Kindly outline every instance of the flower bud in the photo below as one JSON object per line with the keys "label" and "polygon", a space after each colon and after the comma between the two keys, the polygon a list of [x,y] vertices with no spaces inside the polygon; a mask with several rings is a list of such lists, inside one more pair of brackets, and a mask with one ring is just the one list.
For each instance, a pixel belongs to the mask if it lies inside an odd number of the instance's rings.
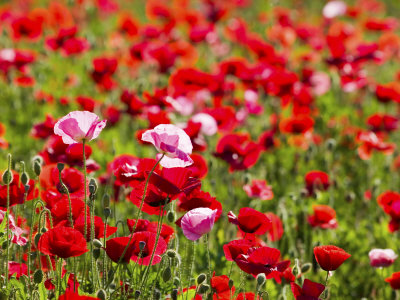
{"label": "flower bud", "polygon": [[62,163],[57,163],[57,170],[58,168],[59,172],[63,172],[61,171],[63,170],[65,165]]}
{"label": "flower bud", "polygon": [[302,265],[301,269],[301,273],[303,274],[309,272],[307,271],[311,270],[312,264],[310,263],[304,263],[306,264]]}
{"label": "flower bud", "polygon": [[41,233],[46,233],[47,231],[48,230],[44,227],[42,228],[41,229]]}
{"label": "flower bud", "polygon": [[103,245],[101,241],[97,239],[95,239],[93,240],[93,244],[96,248],[100,248],[104,246]]}
{"label": "flower bud", "polygon": [[207,279],[206,274],[203,273],[199,275],[196,280],[198,285],[202,284],[206,279],[206,277]]}
{"label": "flower bud", "polygon": [[38,246],[38,245],[41,235],[40,233],[37,233],[34,238],[34,242],[36,246],[37,248]]}
{"label": "flower bud", "polygon": [[99,248],[95,248],[97,249],[93,249],[93,256],[96,261],[100,256],[101,253]]}
{"label": "flower bud", "polygon": [[176,257],[176,252],[174,250],[170,249],[168,250],[167,250],[166,254],[169,256],[167,257],[174,258]]}
{"label": "flower bud", "polygon": [[165,268],[162,274],[162,278],[164,282],[168,282],[171,278],[172,276],[172,272],[170,267],[169,266]]}
{"label": "flower bud", "polygon": [[178,290],[177,289],[173,289],[171,293],[171,299],[173,300],[177,300],[178,296]]}
{"label": "flower bud", "polygon": [[173,282],[175,286],[179,287],[181,282],[180,283],[180,279],[178,277],[174,277]]}
{"label": "flower bud", "polygon": [[105,217],[108,218],[111,214],[111,209],[109,207],[105,207],[103,211]]}
{"label": "flower bud", "polygon": [[13,179],[13,178],[12,174],[10,170],[7,170],[3,173],[2,180],[5,185],[7,185],[11,184],[11,183]]}
{"label": "flower bud", "polygon": [[175,221],[175,213],[172,211],[168,211],[167,215],[167,219],[169,223],[170,222],[171,223]]}
{"label": "flower bud", "polygon": [[42,167],[40,163],[39,162],[35,160],[33,164],[33,170],[36,176],[39,176],[41,173]]}
{"label": "flower bud", "polygon": [[102,289],[98,290],[98,291],[96,295],[96,297],[100,299],[101,300],[105,300],[107,299],[107,295],[105,291]]}
{"label": "flower bud", "polygon": [[21,182],[23,185],[27,185],[29,181],[29,175],[25,172],[24,171],[21,175]]}
{"label": "flower bud", "polygon": [[261,286],[265,284],[266,280],[266,277],[264,273],[259,273],[261,274],[258,274],[256,278],[257,282],[257,286]]}
{"label": "flower bud", "polygon": [[207,284],[201,284],[198,289],[198,293],[201,294],[203,294],[207,292],[210,288],[211,287]]}
{"label": "flower bud", "polygon": [[42,270],[41,269],[37,269],[39,270],[36,270],[33,277],[34,279],[34,283],[38,284],[42,283],[44,275]]}
{"label": "flower bud", "polygon": [[234,281],[231,279],[229,279],[228,285],[230,290],[231,288],[232,290],[232,288],[234,285]]}
{"label": "flower bud", "polygon": [[96,194],[98,187],[98,185],[95,179],[91,178],[93,179],[90,179],[89,186],[89,191],[91,195],[92,195]]}
{"label": "flower bud", "polygon": [[140,297],[141,293],[139,290],[136,290],[134,294],[134,298],[137,299]]}
{"label": "flower bud", "polygon": [[104,194],[102,199],[103,203],[103,206],[106,208],[110,206],[110,198],[109,194],[105,193],[107,194]]}

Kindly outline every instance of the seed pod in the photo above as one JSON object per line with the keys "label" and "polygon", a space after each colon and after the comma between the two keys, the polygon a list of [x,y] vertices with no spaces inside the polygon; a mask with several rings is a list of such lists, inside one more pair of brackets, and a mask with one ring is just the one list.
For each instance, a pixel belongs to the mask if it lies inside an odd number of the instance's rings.
{"label": "seed pod", "polygon": [[42,270],[41,269],[37,269],[39,270],[36,270],[33,277],[34,277],[34,283],[38,284],[42,283],[44,275]]}
{"label": "seed pod", "polygon": [[207,292],[210,288],[211,287],[207,284],[201,284],[198,289],[198,293],[201,294],[203,294]]}
{"label": "seed pod", "polygon": [[205,276],[207,275],[203,273],[201,274],[197,277],[196,281],[198,285],[202,284],[206,279],[207,277]]}
{"label": "seed pod", "polygon": [[90,178],[89,187],[89,191],[91,195],[92,195],[96,194],[98,187],[98,185],[95,179],[93,177],[91,180]]}
{"label": "seed pod", "polygon": [[103,203],[103,205],[106,209],[107,208],[110,206],[110,198],[109,194],[105,193],[107,194],[104,194],[102,199]]}
{"label": "seed pod", "polygon": [[3,173],[2,180],[5,185],[7,185],[11,184],[11,183],[13,179],[13,178],[12,174],[10,170],[7,170]]}
{"label": "seed pod", "polygon": [[96,295],[98,299],[99,298],[101,300],[105,300],[107,299],[107,295],[105,291],[102,289],[98,290],[98,291]]}
{"label": "seed pod", "polygon": [[165,268],[162,274],[162,278],[164,282],[168,282],[171,278],[172,276],[172,272],[170,267],[169,266]]}
{"label": "seed pod", "polygon": [[1,246],[2,249],[5,250],[6,250],[8,245],[8,241],[4,241]]}

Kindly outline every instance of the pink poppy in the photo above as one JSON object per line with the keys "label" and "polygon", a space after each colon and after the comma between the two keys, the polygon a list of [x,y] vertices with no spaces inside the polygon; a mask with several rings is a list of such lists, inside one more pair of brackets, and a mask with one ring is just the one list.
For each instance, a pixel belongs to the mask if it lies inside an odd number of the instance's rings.
{"label": "pink poppy", "polygon": [[154,145],[159,152],[165,154],[165,157],[160,161],[160,165],[166,168],[183,167],[191,165],[194,161],[189,156],[192,152],[193,147],[189,136],[181,129],[174,125],[170,124],[161,124],[152,129],[153,130],[148,130],[142,134],[142,141],[148,142]]}
{"label": "pink poppy", "polygon": [[396,253],[391,249],[372,249],[369,253],[369,257],[371,266],[374,267],[387,267],[393,264],[397,257]]}
{"label": "pink poppy", "polygon": [[54,127],[54,133],[62,137],[64,144],[71,144],[83,142],[84,140],[89,141],[97,138],[102,130],[106,125],[107,120],[99,121],[99,117],[95,114],[87,111],[73,111],[59,120]]}
{"label": "pink poppy", "polygon": [[216,210],[212,210],[208,208],[201,207],[191,210],[184,215],[181,220],[181,226],[184,234],[186,238],[193,241],[198,240],[201,236],[210,232],[214,224],[216,216],[218,211]]}
{"label": "pink poppy", "polygon": [[264,180],[252,180],[251,184],[248,184],[243,187],[244,191],[246,192],[249,197],[255,198],[259,198],[262,200],[270,200],[272,199],[274,195],[271,186],[268,186],[266,181]]}

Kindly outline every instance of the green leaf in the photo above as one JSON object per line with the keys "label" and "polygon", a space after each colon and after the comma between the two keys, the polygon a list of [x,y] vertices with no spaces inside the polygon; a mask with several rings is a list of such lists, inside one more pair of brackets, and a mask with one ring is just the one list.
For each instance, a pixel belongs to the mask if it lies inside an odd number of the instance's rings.
{"label": "green leaf", "polygon": [[12,286],[17,292],[16,294],[17,298],[18,299],[22,299],[20,300],[26,299],[26,286],[21,282],[15,278],[11,278],[8,284],[8,288],[9,290]]}

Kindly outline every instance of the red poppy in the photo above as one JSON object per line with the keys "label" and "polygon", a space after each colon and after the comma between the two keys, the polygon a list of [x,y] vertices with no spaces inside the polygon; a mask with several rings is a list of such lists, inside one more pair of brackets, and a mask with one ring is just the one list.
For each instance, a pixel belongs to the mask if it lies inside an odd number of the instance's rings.
{"label": "red poppy", "polygon": [[86,242],[82,234],[78,230],[68,227],[59,226],[51,229],[44,233],[40,238],[38,245],[38,250],[44,254],[53,256],[57,256],[65,259],[66,258],[79,256],[89,251],[87,248]]}
{"label": "red poppy", "polygon": [[262,200],[269,200],[273,199],[274,193],[273,195],[272,187],[267,185],[267,184],[266,180],[261,180],[254,179],[251,183],[244,186],[243,188],[249,197],[255,198],[259,198]]}
{"label": "red poppy", "polygon": [[209,208],[213,210],[217,209],[216,222],[222,214],[222,204],[213,197],[207,192],[201,191],[199,188],[187,195],[183,194],[179,199],[178,204],[178,208],[185,211],[189,211],[196,208],[203,207]]}
{"label": "red poppy", "polygon": [[332,229],[337,228],[338,225],[336,219],[336,213],[334,209],[327,205],[313,205],[313,208],[314,214],[308,217],[308,221],[312,227],[319,227],[325,229]]}
{"label": "red poppy", "polygon": [[394,272],[391,276],[385,279],[385,281],[389,283],[391,287],[391,288],[395,290],[400,289],[400,272]]}
{"label": "red poppy", "polygon": [[118,65],[118,61],[114,58],[100,57],[93,60],[93,71],[91,72],[91,76],[93,80],[97,85],[105,90],[110,90],[114,88],[116,84],[112,78],[112,76],[116,71]]}
{"label": "red poppy", "polygon": [[221,300],[230,299],[232,295],[234,295],[235,291],[235,287],[233,285],[232,290],[229,286],[229,277],[225,275],[217,276],[215,276],[215,271],[210,281],[211,283],[211,287],[214,291],[213,300]]}
{"label": "red poppy", "polygon": [[233,261],[238,257],[241,255],[246,255],[248,251],[251,247],[254,247],[254,245],[250,240],[246,239],[241,239],[239,240],[235,240],[231,241],[223,246],[225,257],[228,261]]}
{"label": "red poppy", "polygon": [[393,153],[396,147],[395,143],[387,143],[383,141],[380,137],[370,130],[369,132],[360,132],[357,136],[357,141],[361,143],[357,150],[358,154],[361,159],[366,160],[370,159],[373,151],[374,150],[381,152],[386,155],[389,155]]}
{"label": "red poppy", "polygon": [[367,122],[368,126],[370,127],[372,131],[377,132],[383,131],[388,132],[389,132],[393,131],[397,129],[399,125],[399,121],[396,117],[386,114],[378,114],[378,113],[372,115],[368,117]]}
{"label": "red poppy", "polygon": [[296,300],[318,300],[320,296],[325,289],[325,286],[322,284],[313,282],[307,279],[305,279],[302,287],[293,282],[291,284],[291,289],[294,296]]}
{"label": "red poppy", "polygon": [[191,159],[193,160],[193,164],[185,168],[188,169],[192,172],[191,175],[193,177],[200,179],[202,179],[207,175],[208,171],[207,161],[199,154],[197,154],[195,153],[190,155]]}
{"label": "red poppy", "polygon": [[[139,219],[138,225],[137,226],[135,230],[135,232],[141,232],[146,231],[154,233],[157,233],[158,222],[154,221],[154,223],[144,219]],[[164,224],[162,224],[160,235],[165,241],[168,244],[171,239],[174,235],[174,230],[171,226]],[[127,219],[127,224],[131,234],[136,222],[136,220],[135,219]]]}
{"label": "red poppy", "polygon": [[[52,205],[51,209],[51,213],[53,220],[55,226],[60,225],[70,226],[69,219],[69,200],[64,198],[64,199],[59,200]],[[75,199],[71,199],[71,206],[72,218],[74,222],[81,214],[84,214],[85,204],[82,200],[73,198]],[[86,211],[89,211],[88,207]]]}
{"label": "red poppy", "polygon": [[241,254],[234,260],[241,270],[256,277],[258,274],[263,273],[265,274],[267,279],[274,278],[279,284],[281,281],[281,274],[290,264],[290,260],[280,261],[280,252],[278,249],[267,247],[260,247],[258,248],[250,248],[246,255]]}
{"label": "red poppy", "polygon": [[277,241],[281,239],[284,233],[283,224],[281,220],[278,216],[271,212],[269,212],[265,214],[267,217],[271,222],[271,226],[267,233],[268,239],[273,242],[273,241]]}
{"label": "red poppy", "polygon": [[305,180],[306,188],[309,194],[309,195],[313,195],[316,191],[317,190],[323,190],[323,191],[328,189],[330,185],[330,181],[329,176],[326,172],[318,171],[314,170],[316,171],[311,171],[306,174],[305,176]]}
{"label": "red poppy", "polygon": [[[115,237],[117,238],[112,238],[108,240],[107,241],[105,250],[109,258],[114,262],[118,263],[130,239],[129,237]],[[134,240],[132,239],[129,244],[129,247],[128,247],[122,260],[120,261],[123,263],[129,263],[131,257],[135,248]]]}
{"label": "red poppy", "polygon": [[314,248],[314,253],[316,260],[322,269],[326,271],[333,271],[337,269],[344,261],[348,259],[351,255],[346,252],[342,249],[338,247],[332,245],[329,245],[325,246],[318,246]]}
{"label": "red poppy", "polygon": [[237,225],[240,230],[246,233],[250,233],[254,234],[259,235],[265,234],[271,227],[271,222],[266,215],[258,211],[248,207],[240,208],[239,215],[236,217],[231,210],[228,214],[228,218],[230,223]]}
{"label": "red poppy", "polygon": [[24,263],[20,263],[12,261],[8,261],[9,273],[9,278],[11,278],[15,273],[16,279],[19,279],[21,275],[27,275],[27,265]]}
{"label": "red poppy", "polygon": [[58,300],[94,300],[98,299],[99,300],[101,298],[87,296],[85,295],[82,296],[77,293],[76,293],[72,291],[66,291],[65,293],[58,298]]}
{"label": "red poppy", "polygon": [[[102,219],[98,216],[94,216],[94,238],[96,239],[100,239],[104,237],[104,229],[105,225]],[[77,218],[75,222],[74,227],[76,229],[84,235],[84,225],[85,227],[84,213]],[[87,227],[86,240],[89,242],[91,239],[91,217],[87,216]],[[108,237],[115,233],[117,231],[117,227],[109,226],[107,226],[106,231],[106,237]]]}
{"label": "red poppy", "polygon": [[377,85],[376,88],[375,93],[378,100],[379,101],[383,103],[387,103],[391,101],[398,102],[400,102],[400,84],[396,82],[394,82],[384,85]]}
{"label": "red poppy", "polygon": [[24,16],[14,20],[11,25],[12,27],[13,33],[13,37],[16,41],[23,37],[26,37],[32,40],[36,39],[41,35],[42,31],[42,23],[39,21],[26,16]]}
{"label": "red poppy", "polygon": [[260,146],[256,143],[250,140],[250,137],[246,134],[227,134],[219,140],[217,145],[216,150],[215,156],[224,160],[230,165],[229,171],[232,172],[236,170],[244,170],[249,168],[256,164],[258,160],[261,150]]}
{"label": "red poppy", "polygon": [[[13,179],[10,185],[10,206],[12,206],[23,203],[25,198],[25,189],[23,185],[20,181],[19,174],[13,174]],[[27,184],[29,187],[26,200],[28,201],[34,199],[38,196],[38,189],[34,187],[34,182],[31,178]],[[0,185],[0,207],[7,208],[7,185],[3,184],[5,185]]]}
{"label": "red poppy", "polygon": [[53,135],[54,131],[54,125],[56,124],[56,120],[49,114],[47,114],[44,122],[36,124],[32,127],[31,134],[34,138],[43,139],[45,139]]}
{"label": "red poppy", "polygon": [[[132,253],[131,260],[135,261],[140,265],[149,265],[152,253],[156,246],[155,252],[154,259],[153,257],[152,265],[158,264],[161,260],[161,256],[167,249],[167,244],[162,237],[159,238],[157,246],[155,242],[156,240],[156,233],[146,231],[139,232],[133,233],[133,239],[134,249]],[[140,242],[145,242],[144,248],[141,251],[139,245]]]}
{"label": "red poppy", "polygon": [[377,199],[378,205],[381,206],[385,213],[389,215],[391,218],[389,225],[389,230],[390,232],[394,232],[400,229],[400,194],[396,192],[390,191],[386,191],[378,196]]}
{"label": "red poppy", "polygon": [[303,134],[313,129],[314,121],[310,116],[306,115],[297,115],[295,116],[290,117],[292,118],[283,119],[280,123],[279,127],[281,132],[287,133],[298,134]]}

